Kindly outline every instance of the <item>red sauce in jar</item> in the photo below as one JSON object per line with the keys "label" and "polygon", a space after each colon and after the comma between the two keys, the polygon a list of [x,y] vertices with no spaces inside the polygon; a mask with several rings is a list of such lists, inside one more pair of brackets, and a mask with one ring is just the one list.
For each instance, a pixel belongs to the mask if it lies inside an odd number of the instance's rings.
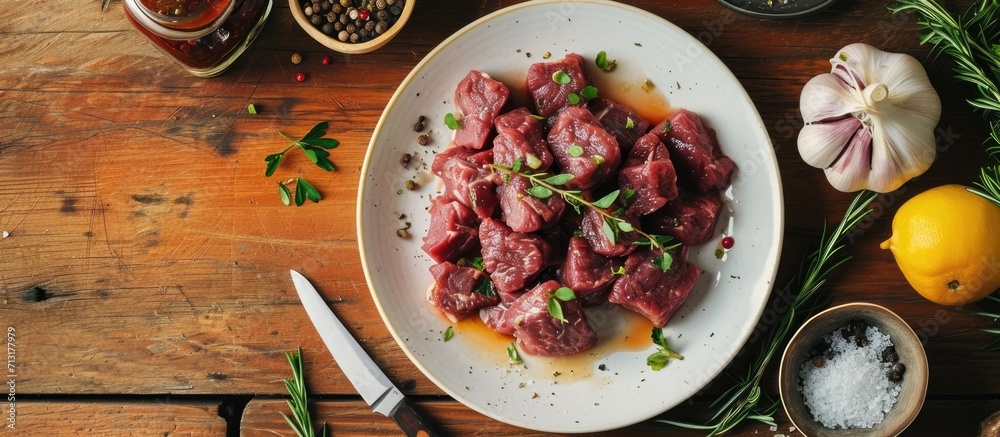
{"label": "red sauce in jar", "polygon": [[239,56],[256,36],[270,12],[273,0],[124,0],[126,17],[134,27],[162,51],[168,54],[195,76],[208,77],[220,74]]}

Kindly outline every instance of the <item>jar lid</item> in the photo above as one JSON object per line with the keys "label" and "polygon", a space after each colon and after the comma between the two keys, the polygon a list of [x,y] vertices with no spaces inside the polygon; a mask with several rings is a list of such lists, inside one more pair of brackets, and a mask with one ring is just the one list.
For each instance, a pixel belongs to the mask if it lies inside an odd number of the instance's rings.
{"label": "jar lid", "polygon": [[235,7],[236,1],[229,2],[225,9],[210,23],[202,27],[190,30],[173,28],[165,19],[166,17],[151,11],[137,0],[123,0],[125,6],[136,20],[144,27],[150,31],[164,38],[176,40],[183,40],[196,39],[207,35],[211,33],[221,26],[226,20]]}

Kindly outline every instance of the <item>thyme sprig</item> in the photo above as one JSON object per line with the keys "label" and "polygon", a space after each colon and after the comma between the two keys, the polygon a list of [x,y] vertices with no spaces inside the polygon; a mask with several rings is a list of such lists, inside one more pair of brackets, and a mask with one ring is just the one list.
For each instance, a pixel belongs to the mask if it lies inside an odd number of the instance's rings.
{"label": "thyme sprig", "polygon": [[820,307],[816,294],[833,270],[851,258],[840,254],[846,246],[845,239],[872,210],[866,208],[878,194],[870,191],[860,191],[846,211],[843,219],[833,231],[829,233],[825,224],[817,250],[809,254],[804,260],[799,274],[791,279],[789,283],[780,293],[787,293],[791,299],[789,309],[781,315],[776,325],[769,330],[762,347],[745,375],[740,378],[735,385],[722,394],[710,407],[717,409],[707,424],[696,424],[659,419],[659,422],[681,427],[709,431],[709,436],[725,434],[746,420],[755,420],[774,426],[773,414],[777,409],[780,401],[766,401],[761,404],[762,394],[760,384],[770,361],[782,348],[789,336],[803,319],[815,313]]}
{"label": "thyme sprig", "polygon": [[630,197],[629,192],[622,196],[620,190],[616,190],[595,201],[588,201],[582,195],[582,191],[563,188],[564,185],[573,179],[574,175],[568,173],[555,175],[544,172],[536,172],[522,169],[522,163],[518,158],[512,167],[499,164],[490,164],[489,169],[504,174],[507,179],[512,176],[521,176],[527,178],[533,186],[526,190],[526,194],[537,198],[544,199],[557,194],[572,207],[577,213],[581,212],[581,206],[589,208],[601,215],[604,219],[603,231],[613,245],[617,242],[621,232],[634,232],[646,240],[633,243],[639,245],[647,245],[662,252],[653,262],[664,271],[668,270],[672,264],[673,258],[669,251],[680,246],[679,242],[671,245],[672,238],[668,236],[648,234],[621,217],[625,208],[618,208],[611,212],[608,211],[620,197]]}
{"label": "thyme sprig", "polygon": [[[301,347],[298,347],[296,353],[286,353],[286,357],[291,367],[293,378],[283,381],[292,399],[286,401],[292,413],[294,421],[282,412],[282,416],[291,427],[298,437],[317,437],[308,407],[307,393],[305,383]],[[327,426],[325,422],[317,435],[323,437],[327,436]]]}

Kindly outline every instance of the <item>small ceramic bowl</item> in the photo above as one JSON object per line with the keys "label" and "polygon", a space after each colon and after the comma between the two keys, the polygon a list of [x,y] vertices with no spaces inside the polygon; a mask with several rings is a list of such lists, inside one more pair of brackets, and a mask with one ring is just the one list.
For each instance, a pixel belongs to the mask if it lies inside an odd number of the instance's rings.
{"label": "small ceramic bowl", "polygon": [[[779,384],[780,396],[786,413],[793,424],[803,435],[811,437],[824,436],[840,437],[883,436],[896,436],[909,426],[919,413],[924,402],[928,380],[928,365],[925,352],[919,338],[906,322],[893,312],[881,306],[867,303],[851,303],[828,309],[809,319],[792,337],[782,356],[779,373]],[[882,422],[869,429],[829,429],[814,421],[808,406],[804,405],[802,396],[799,390],[799,369],[810,358],[809,354],[821,341],[823,337],[846,326],[854,319],[861,320],[887,334],[895,347],[900,362],[906,366],[896,404],[889,411]]]}
{"label": "small ceramic bowl", "polygon": [[366,42],[359,43],[341,42],[334,36],[328,36],[310,23],[302,8],[302,3],[308,0],[289,0],[289,7],[296,22],[314,39],[334,51],[347,54],[358,54],[371,52],[383,46],[398,34],[407,22],[414,9],[416,0],[406,0],[401,13],[396,22],[383,34]]}

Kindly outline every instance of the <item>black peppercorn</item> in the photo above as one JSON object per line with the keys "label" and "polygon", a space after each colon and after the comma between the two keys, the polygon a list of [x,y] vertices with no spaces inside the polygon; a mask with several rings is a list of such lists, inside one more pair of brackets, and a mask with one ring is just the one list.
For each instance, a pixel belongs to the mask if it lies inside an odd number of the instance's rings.
{"label": "black peppercorn", "polygon": [[329,35],[333,35],[333,34],[336,30],[334,24],[332,23],[326,22],[328,23],[323,24],[321,30],[324,34]]}
{"label": "black peppercorn", "polygon": [[310,21],[314,26],[318,26],[322,25],[324,20],[321,16],[322,15],[314,14],[309,17]]}
{"label": "black peppercorn", "polygon": [[400,162],[403,167],[407,167],[413,158],[411,154],[405,153],[401,156]]}
{"label": "black peppercorn", "polygon": [[374,32],[376,24],[374,21],[367,21],[365,24],[364,29],[368,31],[370,33]]}
{"label": "black peppercorn", "polygon": [[417,142],[419,145],[424,146],[428,145],[430,142],[430,138],[428,134],[423,134],[419,136],[418,135]]}
{"label": "black peppercorn", "polygon": [[331,6],[331,12],[336,13],[334,14],[339,14],[343,11],[343,7],[338,3],[336,3]]}
{"label": "black peppercorn", "polygon": [[328,0],[324,0],[324,1],[320,3],[321,10],[325,12],[329,12],[332,8],[332,4]]}
{"label": "black peppercorn", "polygon": [[329,22],[338,22],[337,19],[337,14],[333,13],[334,12],[329,12],[326,16],[326,20]]}
{"label": "black peppercorn", "polygon": [[890,363],[894,363],[898,361],[898,356],[896,353],[894,346],[887,346],[882,352],[881,357],[883,362]]}
{"label": "black peppercorn", "polygon": [[396,2],[396,0],[386,0],[386,4],[390,6],[394,5]]}
{"label": "black peppercorn", "polygon": [[351,24],[347,24],[344,29],[346,31],[349,33],[353,33],[356,31],[356,27],[352,22]]}
{"label": "black peppercorn", "polygon": [[346,25],[351,22],[350,21],[349,17],[345,14],[343,14],[339,16],[339,22],[340,22],[345,25]]}
{"label": "black peppercorn", "polygon": [[390,14],[395,16],[399,16],[402,12],[402,8],[399,6],[391,6],[389,9]]}
{"label": "black peppercorn", "polygon": [[384,21],[380,21],[376,24],[375,31],[376,33],[380,35],[384,33],[388,28],[388,24]]}
{"label": "black peppercorn", "polygon": [[356,31],[356,32],[362,40],[366,39],[369,35],[370,32],[366,29],[365,28],[361,28]]}
{"label": "black peppercorn", "polygon": [[375,7],[378,10],[385,10],[387,6],[387,4],[386,0],[376,0]]}
{"label": "black peppercorn", "polygon": [[332,23],[334,27],[335,31],[339,32],[340,31],[344,30],[344,25],[338,21],[334,23]]}
{"label": "black peppercorn", "polygon": [[384,10],[376,12],[376,18],[380,21],[384,21],[388,20],[389,16],[388,12]]}
{"label": "black peppercorn", "polygon": [[351,33],[350,37],[349,38],[350,42],[355,43],[357,43],[358,42],[360,38],[358,34],[356,33]]}
{"label": "black peppercorn", "polygon": [[413,126],[413,131],[416,132],[421,132],[424,130],[425,126],[424,127],[424,122],[426,119],[426,117],[422,115],[420,116],[419,116],[417,121]]}

